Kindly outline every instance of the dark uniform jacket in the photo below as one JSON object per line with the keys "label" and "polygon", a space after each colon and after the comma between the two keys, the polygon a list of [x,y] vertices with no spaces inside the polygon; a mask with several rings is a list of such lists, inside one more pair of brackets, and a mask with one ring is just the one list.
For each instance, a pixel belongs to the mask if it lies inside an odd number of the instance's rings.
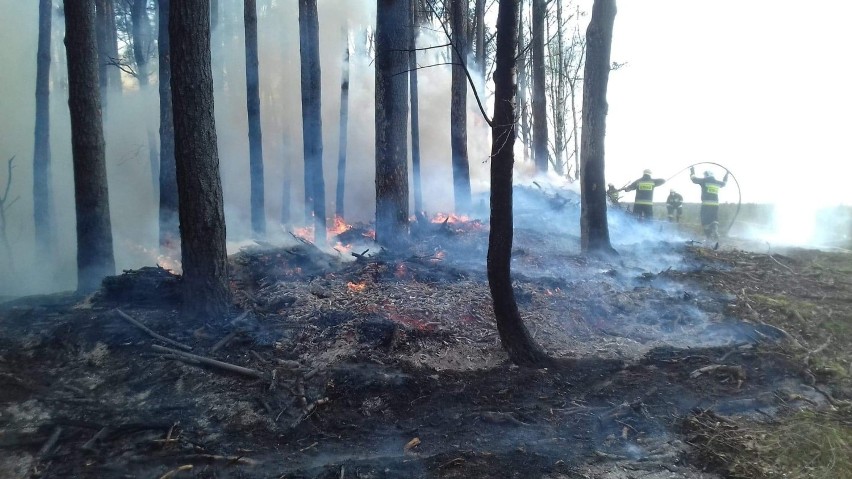
{"label": "dark uniform jacket", "polygon": [[629,191],[636,190],[634,204],[641,205],[652,205],[654,188],[665,183],[665,179],[653,179],[648,175],[643,175],[641,178],[635,181],[625,188],[625,191]]}
{"label": "dark uniform jacket", "polygon": [[719,206],[719,190],[726,185],[726,179],[720,180],[713,177],[708,177],[700,178],[693,175],[690,178],[692,182],[701,186],[702,190],[701,197],[702,205],[709,206]]}
{"label": "dark uniform jacket", "polygon": [[678,208],[683,204],[683,196],[678,193],[670,193],[667,199],[667,206]]}

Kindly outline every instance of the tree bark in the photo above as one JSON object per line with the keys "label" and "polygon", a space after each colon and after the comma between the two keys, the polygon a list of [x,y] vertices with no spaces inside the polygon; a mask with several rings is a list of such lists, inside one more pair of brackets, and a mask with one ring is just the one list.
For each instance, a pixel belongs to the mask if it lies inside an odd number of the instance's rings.
{"label": "tree bark", "polygon": [[463,0],[451,0],[451,6],[453,57],[451,88],[451,152],[455,205],[456,212],[466,212],[470,209],[471,195],[469,164],[467,145],[467,79],[465,71],[465,67],[467,48],[466,31],[467,21],[467,2]]}
{"label": "tree bark", "polygon": [[159,0],[158,48],[159,62],[159,91],[160,125],[159,129],[160,143],[159,198],[159,242],[161,253],[166,254],[173,254],[179,252],[179,212],[175,159],[174,128],[172,110],[171,79],[171,60],[169,36],[169,0]]}
{"label": "tree bark", "polygon": [[152,41],[151,32],[151,24],[147,8],[148,4],[147,0],[132,0],[131,11],[132,33],[133,52],[140,92],[145,99],[145,109],[144,120],[146,127],[148,146],[150,170],[154,191],[157,192],[159,185],[159,154],[158,147],[147,106],[147,101],[149,88],[148,51]]}
{"label": "tree bark", "polygon": [[376,109],[375,115],[376,173],[376,241],[390,247],[402,246],[408,236],[408,215],[409,199],[407,161],[407,122],[409,102],[407,76],[399,73],[406,71],[409,59],[406,50],[409,43],[407,25],[410,20],[408,0],[377,0],[377,15],[375,37],[376,54],[375,63],[375,87]]}
{"label": "tree bark", "polygon": [[530,131],[527,95],[529,80],[527,73],[527,57],[523,22],[524,12],[523,7],[524,3],[523,0],[519,0],[518,29],[518,56],[517,61],[518,91],[518,116],[520,116],[520,134],[522,139],[523,159],[524,163],[530,162],[530,148],[531,146],[529,136]]}
{"label": "tree bark", "polygon": [[321,104],[321,74],[319,52],[319,27],[316,0],[299,0],[300,57],[301,61],[301,89],[304,163],[305,201],[306,224],[313,222],[315,231],[315,241],[319,244],[324,244],[326,240],[325,188],[323,174],[323,154]]}
{"label": "tree bark", "polygon": [[350,58],[349,41],[349,33],[348,29],[344,29],[345,48],[342,68],[341,87],[341,97],[339,123],[338,161],[335,206],[335,215],[341,219],[345,217],[345,191],[348,130],[349,79]]}
{"label": "tree bark", "polygon": [[256,0],[244,0],[244,9],[246,70],[247,104],[249,147],[249,160],[251,189],[250,198],[252,231],[256,238],[263,238],[266,233],[264,179],[260,100],[259,77],[258,42]]}
{"label": "tree bark", "polygon": [[587,54],[584,72],[582,123],[581,166],[583,173],[581,179],[581,247],[585,253],[600,252],[609,253],[614,252],[610,242],[606,212],[605,171],[605,140],[606,118],[608,107],[606,97],[610,65],[610,57],[613,27],[616,10],[615,0],[595,0],[589,25],[587,29]]}
{"label": "tree bark", "polygon": [[50,155],[49,82],[51,58],[50,47],[52,24],[52,0],[39,0],[39,17],[35,100],[36,110],[34,135],[33,178],[34,221],[37,252],[38,257],[48,261],[53,257],[54,245],[54,223],[50,182]]}
{"label": "tree bark", "polygon": [[93,0],[64,0],[64,9],[66,28],[65,42],[68,68],[69,92],[69,108],[71,120],[73,167],[74,173],[77,243],[78,291],[82,293],[93,291],[99,287],[102,278],[115,273],[105,156],[105,147],[99,91],[97,46],[95,27],[95,6]]}
{"label": "tree bark", "polygon": [[474,14],[475,26],[474,30],[475,42],[475,60],[480,73],[478,87],[480,96],[484,96],[485,92],[486,56],[487,51],[485,41],[485,0],[475,0]]}
{"label": "tree bark", "polygon": [[546,173],[548,168],[548,133],[546,103],[545,68],[544,50],[545,36],[544,26],[546,10],[546,0],[532,0],[532,90],[532,103],[533,153],[537,173]]}
{"label": "tree bark", "polygon": [[409,82],[410,104],[411,150],[414,202],[415,215],[422,215],[424,211],[422,196],[421,167],[420,144],[419,109],[418,77],[416,43],[419,25],[417,0],[410,0],[411,22],[409,41]]}
{"label": "tree bark", "polygon": [[99,75],[102,109],[106,111],[108,91],[121,91],[121,85],[120,70],[111,63],[118,59],[117,38],[115,18],[114,0],[96,0],[96,25],[99,60]]}
{"label": "tree bark", "polygon": [[220,319],[228,312],[229,300],[227,279],[226,233],[215,124],[212,71],[211,66],[209,0],[181,0],[170,2],[169,27],[172,74],[171,78],[175,139],[176,168],[178,189],[183,276],[183,310],[187,316]]}
{"label": "tree bark", "polygon": [[544,367],[550,364],[551,360],[533,340],[523,322],[515,299],[511,276],[511,253],[513,240],[512,183],[514,156],[513,150],[515,139],[515,100],[517,89],[515,81],[515,57],[517,50],[518,0],[500,0],[497,24],[497,42],[496,65],[494,76],[495,88],[495,100],[492,132],[491,201],[491,212],[487,272],[499,335],[511,361],[521,366]]}

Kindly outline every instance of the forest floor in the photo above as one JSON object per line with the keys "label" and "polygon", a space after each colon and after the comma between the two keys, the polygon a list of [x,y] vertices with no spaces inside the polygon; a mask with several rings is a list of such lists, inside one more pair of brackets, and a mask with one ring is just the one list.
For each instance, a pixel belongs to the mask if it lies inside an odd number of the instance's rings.
{"label": "forest floor", "polygon": [[[852,254],[798,249],[757,252],[757,246],[729,239],[717,249],[689,241],[647,240],[618,246],[619,258],[593,260],[577,254],[577,238],[530,226],[543,221],[520,213],[517,225],[513,266],[517,300],[530,333],[553,356],[574,360],[564,369],[529,370],[510,365],[498,339],[484,268],[487,227],[475,221],[426,225],[405,255],[384,253],[356,259],[322,253],[308,243],[248,248],[230,258],[235,313],[226,321],[193,322],[179,316],[175,278],[160,268],[142,269],[111,278],[97,294],[83,298],[68,294],[22,298],[0,305],[0,477],[197,478],[485,478],[510,477],[583,478],[852,477],[852,365]],[[116,308],[163,336],[193,349],[188,353],[245,368],[235,372],[190,358],[177,346],[157,340],[122,316]],[[616,219],[613,230],[629,227]]]}

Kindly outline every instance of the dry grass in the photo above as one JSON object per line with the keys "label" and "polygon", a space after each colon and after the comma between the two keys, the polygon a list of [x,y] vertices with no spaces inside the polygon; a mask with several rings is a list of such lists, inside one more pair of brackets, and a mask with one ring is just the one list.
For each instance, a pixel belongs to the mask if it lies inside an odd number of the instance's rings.
{"label": "dry grass", "polygon": [[852,477],[852,409],[819,412],[815,411],[801,411],[789,414],[767,424],[748,420],[733,421],[706,411],[698,412],[686,420],[685,425],[689,442],[694,446],[694,459],[705,468],[731,478],[835,479]]}

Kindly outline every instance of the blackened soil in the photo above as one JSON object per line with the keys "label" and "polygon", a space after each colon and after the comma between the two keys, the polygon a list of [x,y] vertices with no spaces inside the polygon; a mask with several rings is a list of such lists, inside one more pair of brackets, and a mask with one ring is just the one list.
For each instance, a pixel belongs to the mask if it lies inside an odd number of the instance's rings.
{"label": "blackened soil", "polygon": [[[570,255],[560,256],[562,275],[520,274],[516,287],[530,330],[558,361],[557,367],[539,370],[517,368],[507,362],[498,342],[483,273],[452,262],[454,251],[442,237],[445,253],[396,257],[386,254],[349,264],[299,248],[293,251],[247,251],[233,261],[234,293],[238,308],[229,320],[188,322],[170,302],[138,304],[105,291],[89,299],[65,295],[17,300],[0,308],[0,477],[283,477],[287,478],[476,477],[716,477],[692,460],[678,426],[693,412],[707,410],[728,417],[771,418],[790,408],[819,408],[848,396],[845,382],[818,375],[795,351],[822,343],[776,320],[781,295],[830,300],[834,318],[851,316],[850,290],[821,252],[801,252],[785,256],[673,246],[680,260],[674,267],[644,270],[621,263],[605,264]],[[116,306],[161,335],[192,347],[191,353],[256,370],[259,377],[234,373],[151,348],[161,344],[113,312]],[[543,257],[530,247],[518,263]],[[806,273],[819,261],[820,275]]]}

